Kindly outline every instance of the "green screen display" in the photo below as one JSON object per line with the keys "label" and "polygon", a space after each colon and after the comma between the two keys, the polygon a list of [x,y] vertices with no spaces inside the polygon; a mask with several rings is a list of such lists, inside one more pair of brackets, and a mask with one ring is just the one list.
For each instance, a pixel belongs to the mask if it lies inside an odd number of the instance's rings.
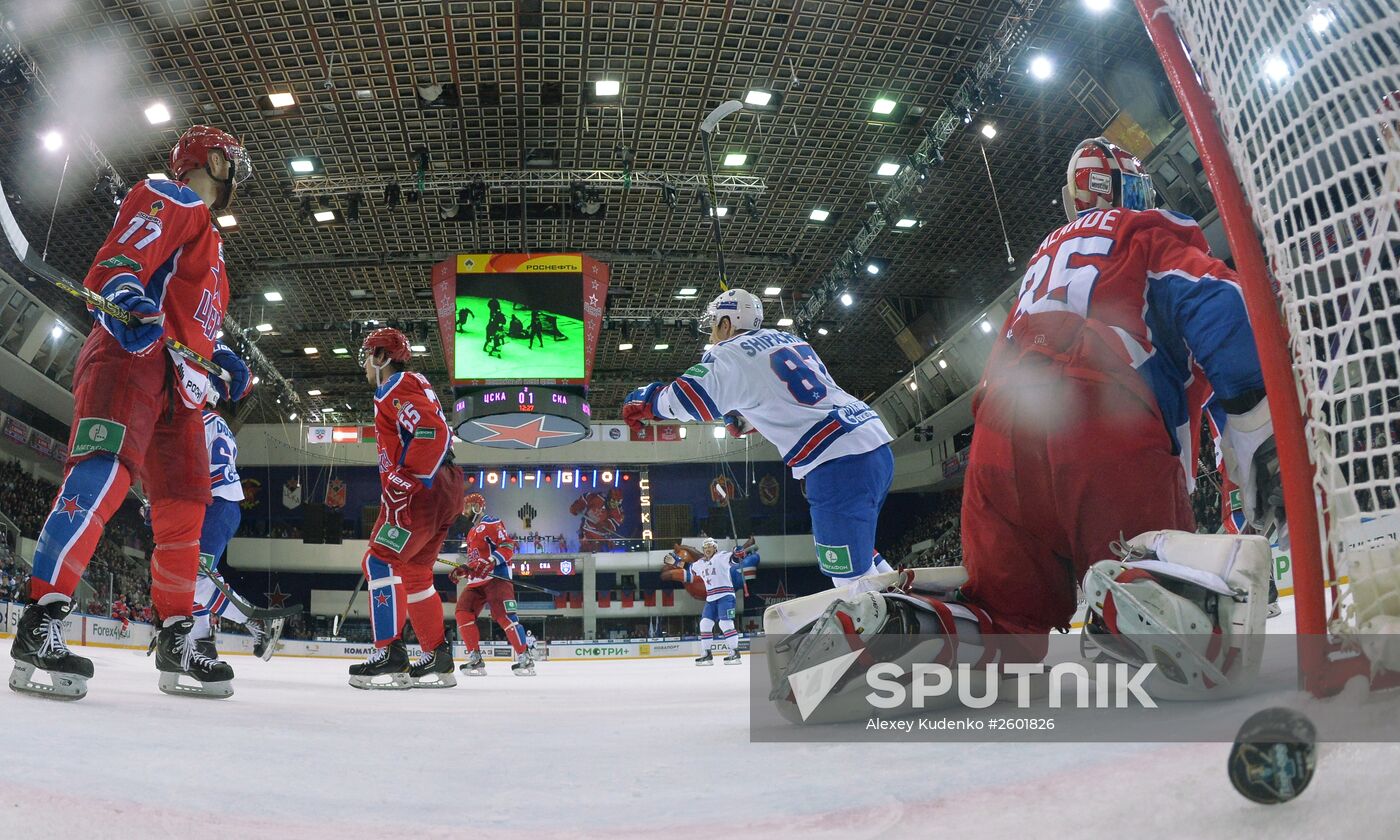
{"label": "green screen display", "polygon": [[462,380],[550,380],[583,379],[586,374],[586,346],[583,313],[582,277],[578,274],[521,273],[459,274],[456,282],[453,379]]}

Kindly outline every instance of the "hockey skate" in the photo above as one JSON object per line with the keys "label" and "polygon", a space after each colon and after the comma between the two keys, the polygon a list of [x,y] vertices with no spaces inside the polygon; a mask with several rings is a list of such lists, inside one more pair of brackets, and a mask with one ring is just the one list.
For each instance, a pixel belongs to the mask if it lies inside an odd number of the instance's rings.
{"label": "hockey skate", "polygon": [[1269,584],[1269,588],[1268,605],[1266,618],[1273,618],[1282,614],[1282,609],[1279,603],[1279,595],[1276,583],[1271,576]]}
{"label": "hockey skate", "polygon": [[722,660],[724,664],[728,665],[733,664],[740,664],[741,660],[740,651],[736,648],[727,655]]}
{"label": "hockey skate", "polygon": [[252,637],[254,655],[265,661],[269,661],[275,652],[276,644],[280,638],[286,619],[277,618],[266,621],[251,618],[245,626]]}
{"label": "hockey skate", "polygon": [[527,650],[519,654],[516,661],[512,666],[512,673],[517,676],[536,676],[533,658]]}
{"label": "hockey skate", "polygon": [[700,666],[711,666],[713,663],[713,657],[712,652],[707,650],[703,655],[694,660],[695,665]]}
{"label": "hockey skate", "polygon": [[413,688],[446,688],[456,686],[457,682],[454,672],[451,645],[448,641],[444,641],[432,651],[425,651],[412,663],[409,673]]}
{"label": "hockey skate", "polygon": [[[86,682],[93,674],[93,665],[89,659],[72,654],[66,646],[62,624],[73,607],[70,601],[58,601],[42,606],[31,600],[19,620],[11,650],[14,666],[9,679],[9,687],[15,691],[66,701],[82,699],[87,693]],[[35,669],[46,672],[50,680],[48,684],[34,680]]]}
{"label": "hockey skate", "polygon": [[478,650],[467,652],[467,661],[459,667],[459,671],[470,676],[486,676],[486,671],[485,664],[481,652]]}
{"label": "hockey skate", "polygon": [[[192,619],[184,618],[160,629],[157,637],[156,666],[160,674],[159,687],[162,692],[172,695],[222,699],[233,695],[232,680],[235,674],[230,666],[217,658],[217,651],[211,638],[196,640],[189,637],[195,623]],[[182,676],[193,680],[197,685],[181,683]]]}
{"label": "hockey skate", "polygon": [[[395,639],[389,646],[375,649],[363,663],[351,666],[349,670],[349,684],[357,689],[378,690],[394,690],[411,688],[410,665],[406,649],[402,639]],[[377,678],[388,678],[377,682]]]}

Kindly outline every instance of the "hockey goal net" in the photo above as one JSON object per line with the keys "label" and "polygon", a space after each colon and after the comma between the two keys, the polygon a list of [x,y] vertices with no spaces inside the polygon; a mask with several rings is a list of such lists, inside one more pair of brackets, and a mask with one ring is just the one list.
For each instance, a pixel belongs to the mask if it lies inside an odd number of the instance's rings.
{"label": "hockey goal net", "polygon": [[1291,534],[1298,633],[1331,634],[1333,641],[1366,657],[1323,656],[1303,665],[1304,682],[1318,692],[1337,687],[1322,672],[1340,660],[1369,673],[1400,672],[1400,301],[1400,4],[1390,0],[1136,0],[1192,129],[1226,228],[1258,339],[1280,453]]}

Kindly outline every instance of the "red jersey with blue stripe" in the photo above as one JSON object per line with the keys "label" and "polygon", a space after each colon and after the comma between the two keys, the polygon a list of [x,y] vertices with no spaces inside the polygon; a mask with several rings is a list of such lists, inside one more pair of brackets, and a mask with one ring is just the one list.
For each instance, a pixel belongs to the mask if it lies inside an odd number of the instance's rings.
{"label": "red jersey with blue stripe", "polygon": [[[512,568],[510,564],[517,547],[500,519],[490,516],[483,516],[482,520],[471,529],[464,539],[462,551],[469,560],[488,559],[493,562],[491,574],[507,578],[513,577]],[[475,577],[469,575],[465,580],[467,588],[482,585],[493,579],[486,577]]]}
{"label": "red jersey with blue stripe", "polygon": [[416,371],[396,372],[375,391],[375,428],[381,476],[395,467],[401,467],[429,487],[451,448],[452,436],[440,403],[427,379]]}
{"label": "red jersey with blue stripe", "polygon": [[813,348],[800,337],[778,330],[762,329],[744,332],[716,344],[694,365],[657,395],[656,416],[685,421],[715,422],[730,412],[740,412],[760,434],[779,449],[795,478],[802,478],[816,466],[839,457],[867,453],[893,440],[875,410],[837,386]]}
{"label": "red jersey with blue stripe", "polygon": [[[1199,423],[1199,405],[1193,409],[1186,391],[1203,371],[1218,398],[1228,400],[1264,387],[1258,358],[1236,273],[1210,254],[1204,235],[1191,217],[1169,211],[1114,209],[1088,212],[1047,236],[1030,260],[1017,297],[987,366],[980,388],[1016,381],[1001,374],[1021,355],[1037,353],[1060,359],[1068,376],[1114,379],[1158,409],[1172,441],[1173,451],[1189,461]],[[1182,463],[1190,477],[1194,465]]]}
{"label": "red jersey with blue stripe", "polygon": [[134,185],[123,200],[113,228],[99,250],[83,282],[87,288],[105,296],[108,287],[133,282],[140,285],[165,315],[164,334],[186,345],[207,358],[211,357],[229,300],[229,286],[225,271],[221,235],[212,223],[208,206],[187,186],[168,180],[144,180]]}

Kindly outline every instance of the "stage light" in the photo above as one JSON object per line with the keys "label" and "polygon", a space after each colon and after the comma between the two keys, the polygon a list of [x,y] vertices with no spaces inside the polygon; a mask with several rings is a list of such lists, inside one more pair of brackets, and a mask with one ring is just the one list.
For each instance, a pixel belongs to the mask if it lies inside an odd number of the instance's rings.
{"label": "stage light", "polygon": [[686,439],[688,435],[688,429],[684,426],[679,426],[679,437],[682,439]]}
{"label": "stage light", "polygon": [[656,343],[653,349],[659,351],[669,350],[669,344],[665,343]]}
{"label": "stage light", "polygon": [[990,140],[995,138],[997,134],[997,131],[994,125],[990,123],[984,123],[981,128],[981,133],[986,139]]}
{"label": "stage light", "polygon": [[825,327],[817,327],[817,333],[822,336],[825,336],[829,334],[829,330]]}
{"label": "stage light", "polygon": [[298,174],[309,174],[315,172],[317,168],[315,162],[309,158],[303,157],[301,158],[294,158],[290,160],[289,165],[292,172]]}
{"label": "stage light", "polygon": [[620,95],[620,81],[613,79],[600,79],[595,82],[594,91],[594,95],[599,98],[608,97],[615,97]]}
{"label": "stage light", "polygon": [[980,328],[983,333],[991,333],[993,328],[990,321],[984,319],[979,325]]}
{"label": "stage light", "polygon": [[768,297],[776,297],[782,292],[781,287],[775,287],[771,286],[764,289],[763,296]]}
{"label": "stage light", "polygon": [[768,91],[760,89],[752,89],[747,92],[744,101],[747,104],[762,108],[768,106],[773,97],[772,93]]}
{"label": "stage light", "polygon": [[303,348],[304,354],[309,356],[318,354],[319,350],[315,347],[308,346]]}
{"label": "stage light", "polygon": [[873,113],[881,115],[887,115],[892,113],[897,105],[897,101],[887,98],[882,97],[876,99],[873,104],[871,109]]}
{"label": "stage light", "polygon": [[269,323],[260,323],[254,328],[260,333],[268,333],[273,331],[273,326]]}
{"label": "stage light", "polygon": [[894,227],[901,229],[908,229],[918,226],[919,223],[917,219],[905,217],[896,221]]}
{"label": "stage light", "polygon": [[792,318],[785,317],[779,319],[776,325],[780,327],[788,327],[792,326],[793,322]]}
{"label": "stage light", "polygon": [[267,98],[271,106],[278,109],[290,107],[295,104],[295,98],[293,94],[286,92],[275,92],[267,94]]}
{"label": "stage light", "polygon": [[826,222],[830,216],[830,212],[824,209],[818,208],[814,208],[809,214],[809,220],[817,222]]}
{"label": "stage light", "polygon": [[747,154],[740,152],[732,152],[725,155],[722,165],[729,167],[741,167],[745,165],[747,160]]}
{"label": "stage light", "polygon": [[418,353],[423,353],[427,352],[426,345],[416,344],[410,347],[411,352]]}
{"label": "stage light", "polygon": [[493,472],[488,473],[486,477],[487,483],[494,486],[498,482],[499,478],[498,474],[494,470]]}
{"label": "stage light", "polygon": [[275,303],[284,301],[281,293],[277,291],[264,291],[264,297],[266,301]]}
{"label": "stage light", "polygon": [[851,306],[853,303],[853,296],[848,292],[842,292],[839,299],[842,304],[847,307]]}
{"label": "stage light", "polygon": [[716,439],[721,439],[725,437],[726,433],[725,427],[721,425],[713,427],[712,432],[712,436]]}
{"label": "stage light", "polygon": [[900,164],[887,161],[881,163],[876,170],[876,175],[882,177],[891,177],[897,174],[901,168]]}
{"label": "stage light", "polygon": [[314,397],[319,396],[323,393],[318,389],[312,389],[307,391],[308,396],[312,396]]}
{"label": "stage light", "polygon": [[1263,66],[1264,73],[1272,80],[1278,82],[1286,78],[1290,72],[1288,65],[1280,56],[1271,56],[1265,62]]}
{"label": "stage light", "polygon": [[601,474],[601,478],[604,483],[611,483],[614,479],[614,475],[613,471],[609,470],[604,470]]}
{"label": "stage light", "polygon": [[1034,56],[1029,64],[1028,70],[1031,76],[1036,80],[1045,81],[1052,77],[1054,73],[1054,63],[1048,56],[1042,54]]}
{"label": "stage light", "polygon": [[291,412],[289,415],[289,420],[294,421],[297,419],[297,412]]}
{"label": "stage light", "polygon": [[618,351],[625,351],[632,350],[634,346],[631,342],[623,342],[618,345]]}
{"label": "stage light", "polygon": [[152,172],[146,174],[146,179],[154,181],[169,180],[168,176],[163,172]]}
{"label": "stage light", "polygon": [[49,151],[56,151],[62,147],[64,142],[64,138],[60,132],[51,130],[42,136],[42,142],[45,149]]}
{"label": "stage light", "polygon": [[160,102],[156,102],[149,106],[144,112],[147,119],[150,124],[155,125],[161,124],[170,120],[171,116],[169,111],[165,104]]}
{"label": "stage light", "polygon": [[50,334],[51,338],[56,340],[62,336],[64,332],[62,325],[56,323],[51,329]]}
{"label": "stage light", "polygon": [[948,365],[947,361],[944,359],[939,359],[937,363],[940,369],[947,369]]}
{"label": "stage light", "polygon": [[237,222],[236,217],[230,214],[220,215],[216,220],[218,225],[222,229],[232,228],[237,226]]}
{"label": "stage light", "polygon": [[916,382],[910,379],[906,384],[908,388],[911,392],[917,391],[918,387]]}

